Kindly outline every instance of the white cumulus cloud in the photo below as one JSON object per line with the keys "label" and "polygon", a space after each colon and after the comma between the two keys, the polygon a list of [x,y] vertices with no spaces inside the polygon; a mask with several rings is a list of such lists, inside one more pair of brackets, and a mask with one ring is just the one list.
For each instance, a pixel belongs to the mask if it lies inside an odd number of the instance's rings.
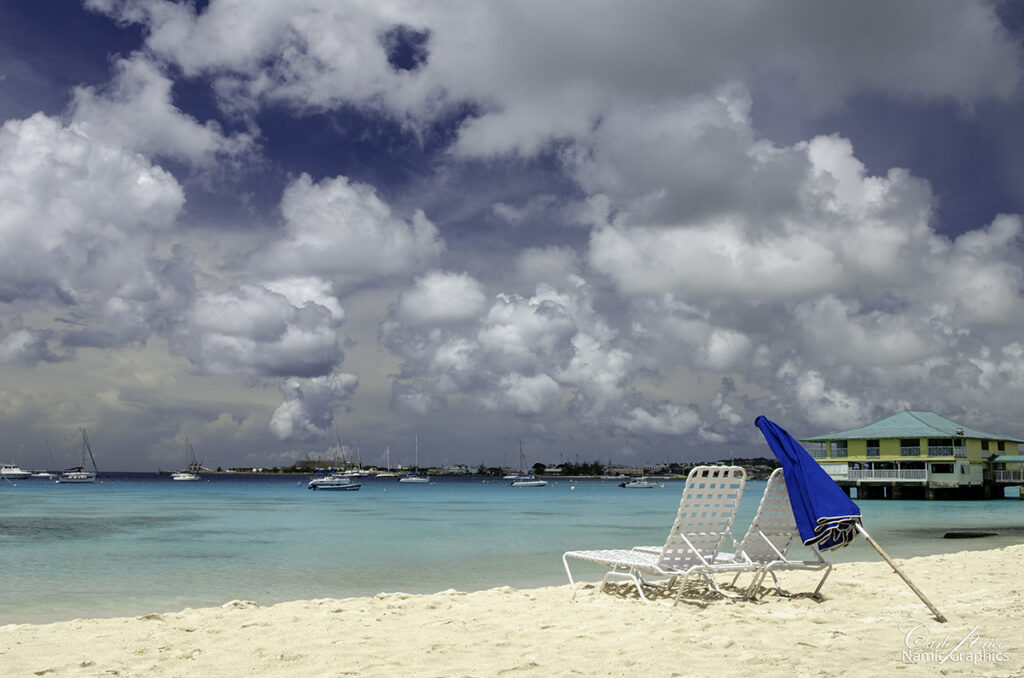
{"label": "white cumulus cloud", "polygon": [[420,210],[407,219],[397,216],[370,186],[351,181],[341,176],[315,183],[309,175],[302,174],[286,188],[280,206],[285,219],[285,235],[254,255],[257,267],[283,275],[314,275],[333,280],[343,288],[396,276],[405,276],[421,271],[433,263],[445,248],[437,229]]}

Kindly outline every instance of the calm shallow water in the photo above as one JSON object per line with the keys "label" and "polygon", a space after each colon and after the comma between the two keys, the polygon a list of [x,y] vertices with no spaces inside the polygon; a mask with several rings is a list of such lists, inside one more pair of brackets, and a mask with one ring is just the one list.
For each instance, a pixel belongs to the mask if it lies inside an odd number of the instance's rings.
{"label": "calm shallow water", "polygon": [[[305,488],[306,479],[294,476],[209,475],[199,483],[178,483],[154,474],[109,474],[95,485],[59,485],[37,479],[0,484],[0,572],[4,572],[0,624],[139,614],[216,605],[238,598],[270,604],[287,600],[368,595],[384,591],[431,593],[447,589],[476,590],[508,585],[519,588],[566,584],[560,554],[569,549],[617,547],[662,543],[674,517],[683,482],[672,482],[647,490],[624,490],[611,481],[561,481],[542,488],[520,488],[468,478],[438,478],[433,485],[399,484],[393,479],[368,479],[359,492],[311,492]],[[1024,543],[1024,501],[1008,499],[970,502],[859,500],[866,527],[893,558]],[[750,481],[733,531],[740,537],[755,512],[765,483]],[[828,557],[835,561],[879,559],[869,545],[862,540]],[[946,540],[941,535],[953,529],[987,529],[1000,534],[986,539]],[[600,579],[601,571],[580,564],[582,578]]]}

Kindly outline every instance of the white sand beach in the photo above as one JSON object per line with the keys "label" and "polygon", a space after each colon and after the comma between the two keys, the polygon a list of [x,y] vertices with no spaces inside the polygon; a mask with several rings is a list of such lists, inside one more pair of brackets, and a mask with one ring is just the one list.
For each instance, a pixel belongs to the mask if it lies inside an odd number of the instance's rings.
{"label": "white sand beach", "polygon": [[[0,626],[0,675],[7,676],[425,676],[782,676],[935,676],[1020,676],[1024,670],[1024,596],[1018,582],[1024,545],[896,561],[949,620],[941,625],[884,562],[837,564],[823,590],[824,600],[768,594],[758,603],[737,603],[717,598],[690,597],[675,608],[668,599],[643,604],[627,586],[603,592],[588,584],[572,601],[569,585],[529,590],[502,588],[470,593],[447,591],[432,595],[382,594],[375,597],[297,601],[265,607],[236,600],[219,607],[114,619],[83,619],[43,625]],[[783,584],[793,593],[813,587],[813,573],[787,573]]]}

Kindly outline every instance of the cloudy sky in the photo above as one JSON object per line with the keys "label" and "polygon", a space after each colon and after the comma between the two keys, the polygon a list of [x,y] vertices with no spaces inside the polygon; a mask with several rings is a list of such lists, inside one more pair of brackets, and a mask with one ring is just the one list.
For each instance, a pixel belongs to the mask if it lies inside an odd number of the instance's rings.
{"label": "cloudy sky", "polygon": [[1024,99],[1024,12],[1007,2],[958,0],[635,2],[232,0],[186,3],[157,0],[15,0],[0,7],[0,459],[30,467],[67,466],[77,457],[79,426],[87,428],[102,471],[180,467],[187,436],[208,466],[285,464],[344,443],[369,463],[411,463],[416,434],[422,463],[517,463],[520,440],[529,461],[665,462],[768,454],[752,422],[763,413],[799,436],[863,425],[906,408],[930,410],[983,430],[1024,438]]}

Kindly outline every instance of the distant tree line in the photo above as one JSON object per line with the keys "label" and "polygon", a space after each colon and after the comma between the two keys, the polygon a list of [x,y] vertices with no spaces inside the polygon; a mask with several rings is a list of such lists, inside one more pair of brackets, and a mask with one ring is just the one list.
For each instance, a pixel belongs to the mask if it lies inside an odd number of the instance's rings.
{"label": "distant tree line", "polygon": [[[728,460],[707,461],[688,464],[672,463],[662,466],[665,472],[676,475],[686,475],[693,466],[707,464],[730,464],[744,467],[750,470],[756,469],[769,471],[780,466],[775,458],[756,457],[754,458],[736,458]],[[597,461],[578,463],[561,463],[559,467],[563,476],[599,476],[605,474],[607,466]],[[290,466],[262,468],[258,472],[267,473],[311,473],[320,463],[301,460]],[[485,467],[482,463],[478,468],[477,475],[502,476],[507,472],[499,467]],[[548,465],[538,462],[530,468],[535,475],[542,475],[546,473]],[[231,471],[250,472],[254,470],[250,467],[233,469]],[[222,471],[218,466],[217,472]]]}

